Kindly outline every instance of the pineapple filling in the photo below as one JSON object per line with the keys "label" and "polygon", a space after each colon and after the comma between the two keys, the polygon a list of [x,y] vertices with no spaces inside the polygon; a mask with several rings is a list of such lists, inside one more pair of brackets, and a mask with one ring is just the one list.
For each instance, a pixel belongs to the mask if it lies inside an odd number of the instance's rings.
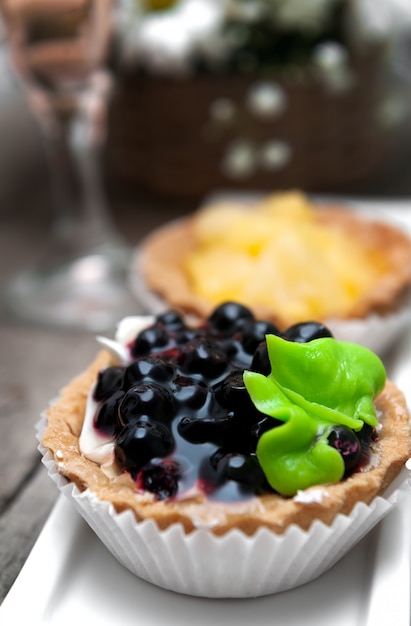
{"label": "pineapple filling", "polygon": [[235,300],[249,306],[258,306],[273,310],[281,310],[291,323],[307,319],[321,319],[348,314],[358,300],[378,283],[386,269],[381,258],[350,235],[318,220],[318,211],[303,194],[295,192],[270,195],[251,207],[236,204],[212,205],[200,211],[194,222],[195,235],[198,245],[187,257],[185,267],[195,294],[214,304],[228,300]]}

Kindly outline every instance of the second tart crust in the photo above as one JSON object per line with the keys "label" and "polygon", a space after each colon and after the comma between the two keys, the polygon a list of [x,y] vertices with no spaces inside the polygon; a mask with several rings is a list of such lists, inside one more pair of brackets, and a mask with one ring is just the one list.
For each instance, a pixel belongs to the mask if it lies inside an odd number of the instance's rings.
{"label": "second tart crust", "polygon": [[[383,255],[389,269],[382,277],[378,284],[364,293],[353,305],[349,311],[336,317],[340,319],[362,319],[371,314],[387,315],[397,310],[410,294],[411,276],[411,241],[407,235],[386,223],[359,217],[351,211],[341,207],[329,206],[317,210],[316,217],[319,223],[326,224],[345,232],[360,242],[364,248],[378,254]],[[196,250],[197,244],[194,225],[195,215],[188,217],[160,228],[147,237],[140,247],[138,261],[138,270],[147,288],[162,299],[169,308],[175,308],[202,320],[210,314],[215,304],[195,294],[190,284],[184,265],[186,259],[190,253]],[[273,311],[261,306],[251,306],[257,318],[270,320],[283,330],[294,322],[284,317],[281,311]]]}

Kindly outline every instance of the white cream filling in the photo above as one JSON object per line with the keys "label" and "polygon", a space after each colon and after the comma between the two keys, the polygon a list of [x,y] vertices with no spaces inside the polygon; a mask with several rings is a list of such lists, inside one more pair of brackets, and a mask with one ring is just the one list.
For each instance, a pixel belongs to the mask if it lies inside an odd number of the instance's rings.
{"label": "white cream filling", "polygon": [[[87,400],[83,425],[79,440],[79,444],[82,454],[90,460],[98,464],[107,468],[107,472],[111,471],[114,447],[114,442],[113,438],[102,434],[95,426],[95,416],[99,406],[93,397],[94,386],[90,391]],[[151,325],[154,320],[154,316],[131,316],[123,319],[118,324],[114,340],[99,336],[96,340],[105,347],[114,357],[118,362],[125,365],[132,361],[128,344],[144,329]]]}
{"label": "white cream filling", "polygon": [[125,346],[131,342],[141,331],[153,324],[155,320],[155,316],[152,315],[148,316],[129,316],[124,318],[118,323],[115,335],[115,341],[119,343],[123,346]]}
{"label": "white cream filling", "polygon": [[80,451],[90,460],[101,465],[105,463],[111,458],[114,448],[114,442],[112,438],[104,435],[98,431],[94,424],[95,416],[98,404],[93,398],[93,389],[91,389],[87,399],[85,415],[82,429],[79,440]]}

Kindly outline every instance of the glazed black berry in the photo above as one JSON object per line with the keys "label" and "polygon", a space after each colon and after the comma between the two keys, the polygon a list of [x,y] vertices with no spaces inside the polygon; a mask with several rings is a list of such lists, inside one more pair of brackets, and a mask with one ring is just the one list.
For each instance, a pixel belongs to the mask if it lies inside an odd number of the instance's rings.
{"label": "glazed black berry", "polygon": [[269,359],[266,341],[264,339],[258,346],[253,356],[249,369],[252,371],[260,373],[266,376],[270,375],[271,369],[271,365]]}
{"label": "glazed black berry", "polygon": [[199,468],[199,480],[201,481],[201,485],[205,492],[210,495],[214,491],[225,483],[227,477],[226,474],[226,454],[222,449],[217,449],[213,454],[203,459]]}
{"label": "glazed black berry", "polygon": [[141,357],[134,361],[126,368],[124,370],[122,381],[122,388],[127,390],[134,385],[144,381],[151,381],[161,383],[165,383],[172,380],[175,375],[175,368],[172,364],[157,356],[148,356],[144,357]]}
{"label": "glazed black berry", "polygon": [[[253,420],[253,416],[247,415],[242,416],[233,412],[222,412],[220,408],[219,414],[207,415],[203,417],[190,416],[181,418],[178,424],[178,433],[187,441],[193,444],[209,443],[222,448],[226,451],[243,453],[248,452],[255,452],[257,441],[254,433],[258,430],[254,430],[258,422]],[[274,420],[272,420],[271,427],[275,425]]]}
{"label": "glazed black berry", "polygon": [[262,321],[253,320],[251,321],[247,321],[242,328],[240,340],[243,348],[248,354],[253,355],[255,351],[261,342],[265,341],[266,335],[270,334],[281,335],[279,330],[273,323]]}
{"label": "glazed black berry", "polygon": [[227,356],[223,349],[215,342],[202,338],[198,338],[188,343],[183,346],[177,360],[177,364],[182,373],[192,376],[196,375],[202,377],[207,380],[211,380],[219,378],[227,368],[228,364]]}
{"label": "glazed black berry", "polygon": [[252,487],[257,492],[261,492],[266,481],[265,476],[259,464],[257,459],[254,455],[234,454],[229,454],[227,457],[227,462],[225,471],[228,479],[233,480],[245,486]]}
{"label": "glazed black berry", "polygon": [[173,418],[175,414],[175,402],[172,392],[167,388],[154,383],[141,383],[130,388],[124,395],[118,407],[118,411],[120,423],[124,426],[130,423],[136,422],[142,415],[147,415],[159,421],[170,422]]}
{"label": "glazed black berry", "polygon": [[154,325],[139,333],[131,348],[132,355],[136,358],[140,356],[147,355],[153,352],[158,352],[161,348],[165,348],[169,342],[169,336],[166,330],[160,325]]}
{"label": "glazed black berry", "polygon": [[116,440],[115,447],[115,458],[120,467],[128,470],[134,475],[151,460],[155,458],[164,458],[172,452],[174,447],[174,441],[170,429],[165,425],[159,422],[144,419],[129,423],[119,434]]}
{"label": "glazed black berry", "polygon": [[209,317],[208,322],[212,332],[224,335],[231,335],[242,328],[246,321],[255,319],[253,313],[245,306],[235,302],[226,302],[217,307]]}
{"label": "glazed black berry", "polygon": [[120,388],[122,380],[124,368],[120,366],[116,366],[112,367],[109,367],[99,372],[96,385],[94,390],[93,397],[96,401],[100,401],[108,399],[115,391]]}
{"label": "glazed black berry", "polygon": [[255,495],[262,495],[266,488],[266,479],[255,456],[227,453],[222,449],[217,449],[215,453],[209,457],[203,459],[199,471],[199,481],[203,490],[211,500],[238,500]]}
{"label": "glazed black berry", "polygon": [[358,433],[356,433],[360,441],[361,447],[361,457],[358,464],[356,468],[357,470],[369,462],[370,446],[378,440],[378,433],[376,429],[365,423],[362,428]]}
{"label": "glazed black berry", "polygon": [[163,325],[166,330],[175,332],[186,328],[186,324],[180,314],[175,311],[171,310],[158,315],[156,319],[157,325]]}
{"label": "glazed black berry", "polygon": [[350,472],[358,465],[362,452],[360,440],[354,432],[341,426],[334,426],[328,437],[329,444],[337,449],[343,457],[345,468],[345,473]]}
{"label": "glazed black berry", "polygon": [[175,346],[180,347],[189,342],[206,336],[206,333],[200,329],[196,329],[184,328],[184,329],[177,331],[174,336]]}
{"label": "glazed black berry", "polygon": [[118,411],[119,405],[125,394],[123,390],[117,390],[99,406],[95,416],[95,425],[104,435],[112,436],[118,433],[122,426],[119,420]]}
{"label": "glazed black berry", "polygon": [[178,491],[179,469],[175,463],[169,462],[163,462],[157,465],[149,465],[141,470],[138,477],[142,490],[151,492],[156,496],[158,500],[163,500],[174,496]]}
{"label": "glazed black berry", "polygon": [[240,415],[249,416],[250,414],[254,415],[256,411],[255,407],[251,400],[244,383],[242,370],[235,370],[213,387],[216,401],[220,404],[220,406],[228,411],[234,411]]}
{"label": "glazed black berry", "polygon": [[313,321],[300,323],[291,326],[283,333],[282,338],[295,342],[306,343],[315,339],[330,337],[332,337],[332,333],[327,327],[320,323]]}
{"label": "glazed black berry", "polygon": [[186,412],[199,411],[206,404],[209,394],[209,387],[205,382],[188,377],[181,376],[177,376],[173,384],[173,388],[174,398],[178,406],[179,411]]}
{"label": "glazed black berry", "polygon": [[226,416],[219,419],[212,416],[208,416],[201,418],[193,417],[183,417],[178,424],[178,433],[187,441],[193,444],[212,443],[218,446],[223,446],[230,438],[230,425],[232,420],[232,416]]}

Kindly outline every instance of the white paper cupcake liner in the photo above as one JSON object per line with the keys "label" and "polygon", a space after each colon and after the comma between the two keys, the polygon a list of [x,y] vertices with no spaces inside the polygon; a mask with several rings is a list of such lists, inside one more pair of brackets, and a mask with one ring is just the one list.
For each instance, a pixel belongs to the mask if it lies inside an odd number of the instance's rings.
{"label": "white paper cupcake liner", "polygon": [[[213,598],[245,598],[262,596],[287,590],[304,584],[323,574],[340,559],[368,532],[411,490],[410,472],[405,467],[383,497],[378,497],[369,505],[359,502],[349,515],[338,515],[330,527],[319,521],[314,522],[307,532],[293,525],[281,536],[265,528],[260,529],[254,536],[250,537],[235,529],[222,536],[216,536],[209,530],[203,528],[186,535],[180,523],[161,531],[153,521],[136,522],[132,511],[117,513],[111,504],[100,500],[89,490],[81,492],[75,485],[60,475],[53,457],[40,443],[39,448],[49,475],[64,495],[71,500],[79,512],[114,557],[135,575],[162,588],[188,595]],[[45,426],[45,417],[37,426],[39,442]]]}
{"label": "white paper cupcake liner", "polygon": [[340,341],[347,341],[365,346],[380,356],[384,354],[395,342],[411,325],[411,301],[409,298],[400,309],[386,315],[371,314],[367,318],[359,319],[341,320],[331,319],[326,322],[327,327],[330,329],[336,339]]}

